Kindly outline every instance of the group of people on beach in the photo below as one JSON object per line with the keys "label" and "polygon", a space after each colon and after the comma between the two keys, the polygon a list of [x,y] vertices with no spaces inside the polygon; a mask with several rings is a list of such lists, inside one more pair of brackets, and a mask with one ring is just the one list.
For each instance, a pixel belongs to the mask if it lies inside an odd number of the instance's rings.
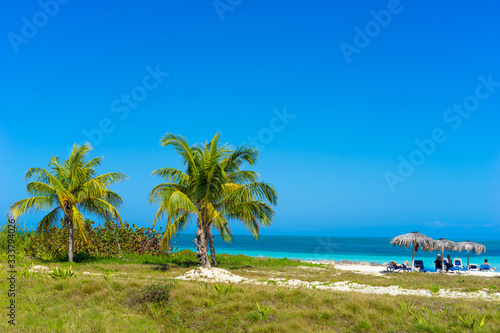
{"label": "group of people on beach", "polygon": [[[411,268],[411,265],[407,259],[403,264],[399,264],[394,261],[389,262],[391,265],[397,268]],[[446,271],[447,271],[452,267],[454,266],[452,261],[450,255],[447,255],[447,258],[445,259],[444,266]],[[443,265],[443,259],[439,253],[435,261],[436,267],[436,269],[442,269]],[[490,267],[490,271],[491,270],[496,270],[496,267],[491,267],[492,266],[488,263],[488,259],[485,259],[484,263],[481,265]]]}
{"label": "group of people on beach", "polygon": [[[446,271],[449,271],[450,268],[454,266],[454,265],[449,254],[448,254],[446,259],[444,259],[444,266]],[[443,260],[440,254],[439,253],[435,261],[436,267],[436,269],[441,269],[443,266]],[[482,266],[486,266],[490,268],[490,270],[496,270],[496,267],[490,267],[492,266],[488,263],[488,259],[484,259],[486,260],[482,263]]]}
{"label": "group of people on beach", "polygon": [[[448,271],[453,265],[450,255],[447,255],[447,257],[444,262],[444,266],[446,271]],[[443,266],[443,260],[440,254],[439,253],[435,261],[436,269],[441,269]]]}

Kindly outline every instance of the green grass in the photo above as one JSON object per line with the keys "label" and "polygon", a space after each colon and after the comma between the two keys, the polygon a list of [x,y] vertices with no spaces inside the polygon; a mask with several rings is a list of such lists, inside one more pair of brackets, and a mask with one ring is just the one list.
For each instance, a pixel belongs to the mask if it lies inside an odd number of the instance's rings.
{"label": "green grass", "polygon": [[[500,325],[499,301],[490,302],[470,299],[451,299],[431,297],[372,295],[280,286],[273,283],[279,278],[326,282],[353,281],[364,284],[385,286],[398,285],[404,288],[432,290],[436,292],[442,289],[463,290],[487,289],[496,293],[500,287],[500,279],[438,274],[393,274],[388,278],[357,274],[327,267],[323,270],[298,269],[297,266],[311,266],[286,259],[262,259],[243,256],[218,255],[220,267],[242,276],[267,281],[262,285],[244,284],[222,284],[173,280],[171,278],[182,274],[198,265],[192,251],[183,251],[165,257],[141,256],[137,255],[86,261],[72,264],[66,262],[32,263],[74,270],[78,276],[65,279],[50,279],[47,274],[37,273],[17,278],[17,331],[22,332],[237,332],[459,332],[474,330],[482,332],[497,332]],[[4,261],[1,265],[0,290],[7,290],[6,266]],[[0,332],[8,331],[10,328],[5,317],[0,323]],[[93,276],[82,274],[84,271],[103,274]],[[3,291],[2,303],[6,305],[7,297]],[[20,265],[18,271],[23,271],[24,267]],[[479,328],[484,317],[483,327]]]}

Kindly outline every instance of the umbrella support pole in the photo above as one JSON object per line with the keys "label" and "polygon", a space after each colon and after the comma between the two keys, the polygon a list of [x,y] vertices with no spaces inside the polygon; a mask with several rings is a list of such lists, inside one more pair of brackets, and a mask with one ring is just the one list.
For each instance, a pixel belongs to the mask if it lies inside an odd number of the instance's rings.
{"label": "umbrella support pole", "polygon": [[413,244],[412,243],[413,247],[412,262],[412,272],[415,271],[414,263],[415,255],[415,245]]}
{"label": "umbrella support pole", "polygon": [[470,266],[469,263],[469,250],[467,250],[467,268],[468,270]]}
{"label": "umbrella support pole", "polygon": [[442,257],[441,255],[442,263],[442,272],[444,272],[444,247],[442,250]]}

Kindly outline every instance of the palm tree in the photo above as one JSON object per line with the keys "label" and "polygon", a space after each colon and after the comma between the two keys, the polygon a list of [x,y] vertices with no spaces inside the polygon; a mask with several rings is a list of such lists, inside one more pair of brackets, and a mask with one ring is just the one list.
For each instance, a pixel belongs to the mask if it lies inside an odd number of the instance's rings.
{"label": "palm tree", "polygon": [[9,211],[14,218],[32,211],[50,210],[50,212],[38,222],[37,232],[45,232],[51,227],[57,224],[62,214],[64,223],[69,229],[68,259],[73,262],[74,236],[74,227],[78,230],[83,240],[87,242],[84,230],[84,218],[82,212],[94,214],[102,218],[109,219],[115,218],[122,224],[121,218],[117,210],[123,203],[122,198],[116,193],[106,187],[129,178],[125,175],[117,172],[96,175],[96,168],[100,166],[102,157],[97,157],[87,161],[87,155],[92,149],[87,143],[81,147],[75,144],[68,159],[61,164],[58,157],[53,157],[50,161],[47,169],[39,168],[30,168],[25,175],[26,180],[34,180],[27,184],[27,189],[31,197],[11,204]]}
{"label": "palm tree", "polygon": [[153,174],[164,178],[167,182],[154,187],[150,194],[150,203],[159,203],[159,207],[154,219],[154,223],[167,216],[167,227],[162,240],[162,246],[167,247],[170,239],[185,228],[191,218],[196,218],[198,228],[195,243],[197,250],[197,257],[203,267],[210,267],[208,252],[209,245],[213,265],[217,266],[213,241],[212,226],[218,231],[225,241],[231,241],[231,231],[228,224],[230,220],[241,221],[256,239],[260,231],[260,225],[269,226],[274,218],[274,212],[270,206],[277,204],[277,194],[272,185],[259,181],[260,175],[253,171],[240,169],[245,162],[252,165],[257,161],[258,155],[257,149],[249,146],[241,146],[233,150],[227,144],[219,145],[220,134],[216,134],[211,141],[204,144],[190,146],[185,138],[168,133],[162,137],[160,142],[163,147],[172,146],[182,157],[186,166],[186,172],[170,167],[155,170]]}

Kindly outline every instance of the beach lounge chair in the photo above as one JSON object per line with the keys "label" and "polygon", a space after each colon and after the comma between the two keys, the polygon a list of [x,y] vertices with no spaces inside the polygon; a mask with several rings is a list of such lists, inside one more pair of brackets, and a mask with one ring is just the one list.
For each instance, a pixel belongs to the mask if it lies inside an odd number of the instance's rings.
{"label": "beach lounge chair", "polygon": [[455,273],[465,272],[468,272],[468,269],[464,267],[461,259],[457,258],[454,261],[454,266],[453,266],[448,270]]}
{"label": "beach lounge chair", "polygon": [[403,267],[400,267],[389,264],[386,270],[389,272],[394,273],[409,271],[411,271],[411,267],[408,267],[403,264]]}
{"label": "beach lounge chair", "polygon": [[479,266],[476,264],[469,264],[469,271],[479,271]]}
{"label": "beach lounge chair", "polygon": [[434,269],[426,269],[424,266],[423,260],[416,260],[414,261],[415,265],[415,268],[417,268],[421,271],[420,272],[430,273],[434,273],[438,272]]}
{"label": "beach lounge chair", "polygon": [[488,265],[481,264],[479,268],[479,271],[484,272],[488,272],[492,271],[490,266]]}

